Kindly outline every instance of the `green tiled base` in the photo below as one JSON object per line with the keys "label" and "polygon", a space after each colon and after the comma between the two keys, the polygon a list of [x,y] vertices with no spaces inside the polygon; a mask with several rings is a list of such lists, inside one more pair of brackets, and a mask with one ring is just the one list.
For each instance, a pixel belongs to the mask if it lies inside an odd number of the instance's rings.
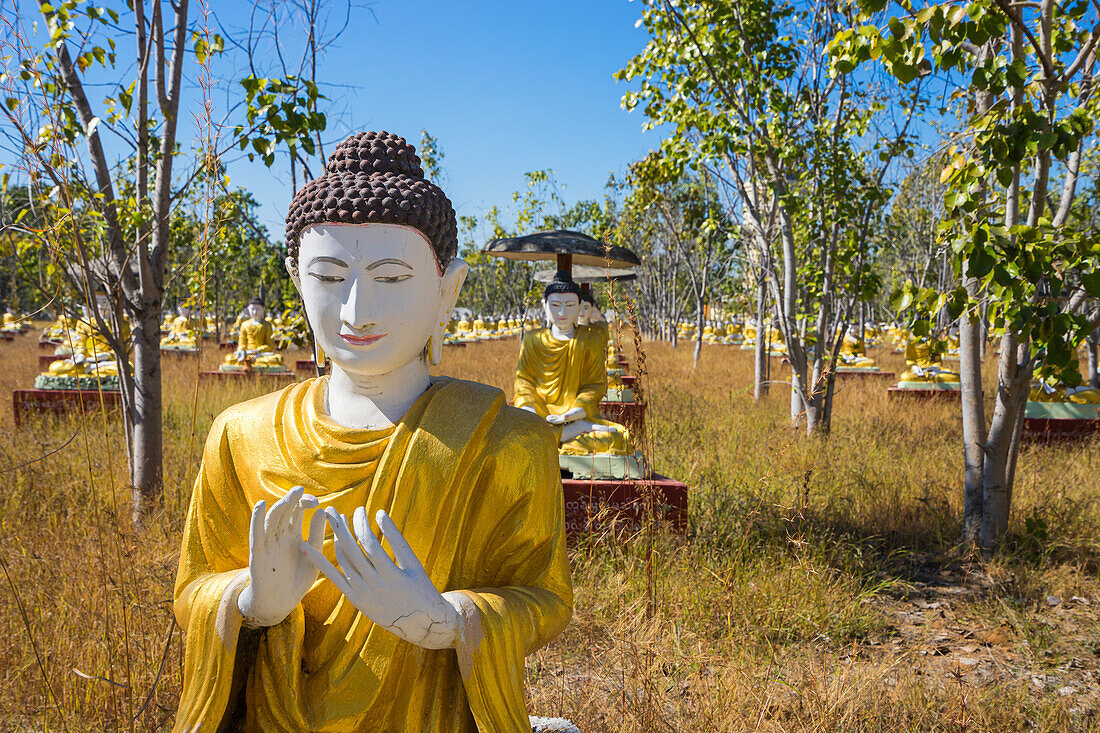
{"label": "green tiled base", "polygon": [[630,388],[625,387],[623,388],[608,388],[607,393],[603,401],[610,402],[634,402],[635,398],[634,394]]}
{"label": "green tiled base", "polygon": [[61,376],[41,374],[36,377],[34,387],[41,390],[93,390],[116,391],[120,389],[118,376],[114,375],[101,378],[87,375],[77,376]]}
{"label": "green tiled base", "polygon": [[899,381],[897,385],[898,389],[921,390],[941,390],[946,391],[961,390],[961,383],[957,382],[939,382],[917,381]]}
{"label": "green tiled base", "polygon": [[285,365],[269,366],[254,366],[249,370],[237,365],[221,364],[218,371],[230,373],[253,372],[263,374],[277,373],[280,374],[289,372],[289,370]]}
{"label": "green tiled base", "polygon": [[608,480],[639,479],[644,478],[639,454],[631,455],[593,454],[595,455],[559,455],[559,468],[573,479],[592,480]]}
{"label": "green tiled base", "polygon": [[1026,407],[1025,418],[1058,419],[1095,419],[1100,418],[1100,405],[1094,404],[1084,404],[1053,402],[1040,402],[1028,401]]}

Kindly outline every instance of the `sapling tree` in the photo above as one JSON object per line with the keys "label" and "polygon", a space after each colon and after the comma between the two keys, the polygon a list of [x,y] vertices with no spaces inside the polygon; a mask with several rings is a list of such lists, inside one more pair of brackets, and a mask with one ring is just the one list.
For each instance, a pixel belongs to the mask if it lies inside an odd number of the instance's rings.
{"label": "sapling tree", "polygon": [[791,366],[791,418],[795,425],[804,418],[808,433],[829,431],[832,397],[832,368],[849,316],[851,298],[863,294],[869,262],[868,232],[889,199],[884,177],[897,156],[908,151],[913,133],[908,127],[921,97],[916,89],[890,112],[876,86],[828,74],[825,43],[852,18],[838,3],[816,2],[797,7],[781,0],[647,0],[641,20],[653,39],[617,76],[624,81],[637,80],[637,89],[623,96],[624,107],[644,110],[650,127],[667,126],[671,131],[662,144],[660,156],[670,178],[687,169],[706,170],[725,190],[729,216],[749,233],[756,248]]}
{"label": "sapling tree", "polygon": [[[841,76],[854,74],[862,64],[880,64],[901,82],[913,85],[929,75],[942,82],[955,102],[959,128],[941,170],[946,215],[938,235],[950,253],[956,280],[946,290],[907,284],[897,294],[898,306],[919,305],[933,313],[946,306],[960,321],[960,336],[964,461],[964,538],[987,550],[997,547],[1007,529],[1025,409],[1033,378],[1058,380],[1071,387],[1081,381],[1075,349],[1100,322],[1100,311],[1091,299],[1100,296],[1100,245],[1092,228],[1075,226],[1071,218],[1085,145],[1093,132],[1097,106],[1093,77],[1100,38],[1100,20],[1090,2],[979,0],[972,2],[914,3],[859,0],[859,26],[839,32],[832,43],[833,69]],[[984,307],[993,330],[1000,333],[996,384],[991,386],[994,410],[987,421],[983,398],[980,316]]]}

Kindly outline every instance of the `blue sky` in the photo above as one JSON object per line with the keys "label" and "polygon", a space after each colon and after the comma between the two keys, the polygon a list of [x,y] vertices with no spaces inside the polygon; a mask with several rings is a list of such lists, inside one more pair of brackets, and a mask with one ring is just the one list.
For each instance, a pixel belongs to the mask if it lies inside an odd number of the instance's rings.
{"label": "blue sky", "polygon": [[[415,144],[423,127],[438,139],[444,152],[445,189],[460,214],[479,216],[492,205],[510,205],[512,191],[522,187],[525,171],[552,168],[567,201],[601,196],[606,179],[660,143],[656,133],[642,133],[643,115],[622,111],[619,101],[626,88],[611,76],[644,47],[648,36],[634,25],[642,6],[625,0],[509,1],[377,0],[366,9],[354,10],[352,24],[325,58],[317,76],[327,82],[334,112],[327,139],[339,139],[352,130],[383,129],[403,135]],[[281,238],[283,217],[290,197],[289,174],[284,162],[272,169],[238,160],[229,165],[233,183],[252,190],[262,204],[261,216],[275,237]],[[229,30],[246,24],[251,3],[217,3],[219,17]]]}

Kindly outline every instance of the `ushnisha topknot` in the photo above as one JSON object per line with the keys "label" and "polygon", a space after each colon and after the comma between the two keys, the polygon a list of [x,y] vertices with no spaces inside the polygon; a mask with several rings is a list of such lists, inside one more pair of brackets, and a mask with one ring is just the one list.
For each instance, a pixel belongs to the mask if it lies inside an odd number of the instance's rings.
{"label": "ushnisha topknot", "polygon": [[290,258],[297,260],[301,234],[309,226],[321,224],[362,224],[375,223],[408,225],[420,231],[430,243],[441,274],[457,253],[457,222],[452,204],[440,188],[426,179],[414,147],[401,137],[385,131],[354,133],[338,145],[330,156],[323,175],[313,180],[298,191],[291,202],[286,220],[286,243]]}
{"label": "ushnisha topknot", "polygon": [[555,273],[553,278],[544,291],[543,298],[544,300],[555,294],[575,294],[579,300],[582,296],[580,287],[575,282],[572,278],[570,272],[560,270]]}

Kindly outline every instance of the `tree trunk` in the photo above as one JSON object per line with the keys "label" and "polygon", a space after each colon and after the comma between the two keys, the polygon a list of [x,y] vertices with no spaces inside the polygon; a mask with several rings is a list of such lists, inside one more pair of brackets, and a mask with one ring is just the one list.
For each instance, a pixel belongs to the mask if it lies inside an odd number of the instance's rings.
{"label": "tree trunk", "polygon": [[1100,388],[1100,374],[1098,374],[1098,342],[1100,342],[1100,329],[1092,331],[1087,340],[1087,367],[1088,373],[1085,383],[1094,388]]}
{"label": "tree trunk", "polygon": [[761,274],[757,276],[757,300],[756,317],[758,326],[756,341],[754,347],[754,400],[758,401],[767,395],[769,377],[767,373],[768,359],[763,341],[763,328],[764,320],[767,309],[767,284],[764,276]]}
{"label": "tree trunk", "polygon": [[[964,456],[964,493],[963,540],[974,546],[980,541],[984,500],[984,468],[985,456],[983,445],[986,424],[984,410],[981,363],[982,322],[964,313],[960,319],[959,333],[960,343],[960,370]],[[964,284],[972,298],[977,295],[977,282],[972,278],[965,278]]]}
{"label": "tree trunk", "polygon": [[133,458],[131,474],[133,524],[140,529],[149,515],[160,508],[163,497],[163,481],[162,468],[163,446],[162,419],[163,413],[161,368],[159,343],[160,307],[146,309],[134,327],[134,362],[135,382],[133,411],[131,417],[133,425]]}
{"label": "tree trunk", "polygon": [[705,322],[702,298],[698,298],[697,303],[696,332],[693,353],[693,369],[697,368],[698,362],[701,355],[703,340],[703,331],[705,326]]}
{"label": "tree trunk", "polygon": [[1019,344],[1015,333],[1010,331],[1002,337],[998,376],[998,388],[989,432],[985,445],[985,460],[983,476],[983,494],[980,544],[983,550],[989,551],[997,547],[1007,529],[1011,502],[1011,483],[1014,476],[1013,460],[1017,449],[1022,426],[1022,411],[1025,405],[1031,376],[1030,363],[1017,361],[1026,344]]}

